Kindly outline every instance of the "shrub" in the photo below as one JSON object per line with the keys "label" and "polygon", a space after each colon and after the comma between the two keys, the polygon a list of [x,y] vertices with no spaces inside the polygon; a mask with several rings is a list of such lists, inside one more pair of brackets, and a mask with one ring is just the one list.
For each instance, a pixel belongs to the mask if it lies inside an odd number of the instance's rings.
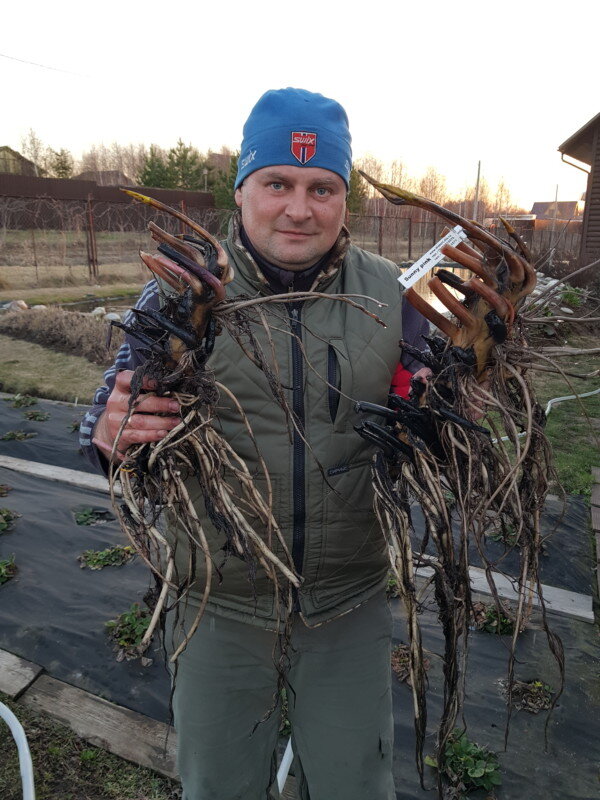
{"label": "shrub", "polygon": [[452,797],[460,798],[464,797],[466,793],[480,789],[484,789],[489,792],[501,784],[498,758],[496,754],[468,739],[465,732],[455,729],[448,739],[442,756],[437,758],[429,756],[425,757],[425,763],[436,769],[441,770],[454,790]]}
{"label": "shrub", "polygon": [[4,559],[0,560],[0,585],[1,585],[7,582],[16,575],[17,571],[17,565],[16,567],[14,556],[8,559]]}
{"label": "shrub", "polygon": [[115,649],[117,653],[117,660],[138,658],[142,653],[140,646],[151,619],[151,615],[149,611],[141,608],[138,603],[133,603],[128,611],[120,614],[117,618],[104,623],[108,633],[115,643]]}
{"label": "shrub", "polygon": [[95,509],[90,507],[86,507],[79,510],[74,510],[75,521],[77,525],[89,526],[108,521],[114,519],[114,516],[108,511],[104,509]]}
{"label": "shrub", "polygon": [[21,516],[20,514],[11,510],[7,508],[0,508],[0,533],[2,533],[11,530],[13,522]]}
{"label": "shrub", "polygon": [[117,545],[100,551],[88,550],[84,551],[78,558],[81,568],[87,567],[93,570],[99,570],[107,566],[120,566],[129,562],[135,554],[133,547]]}

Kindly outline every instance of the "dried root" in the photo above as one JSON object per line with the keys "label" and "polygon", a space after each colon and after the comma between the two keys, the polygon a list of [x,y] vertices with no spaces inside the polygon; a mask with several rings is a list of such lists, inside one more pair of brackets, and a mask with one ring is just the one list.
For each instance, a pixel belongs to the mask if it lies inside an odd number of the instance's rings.
{"label": "dried root", "polygon": [[[454,320],[440,314],[409,288],[407,299],[444,334],[427,339],[428,351],[405,347],[434,372],[426,387],[414,385],[410,402],[392,395],[388,410],[358,403],[357,410],[381,416],[385,424],[365,419],[356,430],[382,449],[373,464],[376,512],[388,540],[393,571],[406,606],[409,630],[418,769],[423,783],[423,744],[426,731],[425,682],[414,569],[425,564],[432,568],[435,598],[445,640],[443,710],[437,737],[438,752],[442,754],[463,707],[469,625],[472,613],[468,555],[470,546],[478,550],[496,607],[515,622],[509,657],[507,686],[513,686],[516,639],[525,626],[534,595],[541,604],[544,628],[563,682],[564,659],[561,641],[548,627],[537,566],[541,549],[540,516],[553,470],[550,449],[544,433],[545,415],[535,398],[528,369],[530,357],[519,310],[536,285],[536,274],[525,247],[511,228],[509,233],[516,243],[516,250],[471,222],[416,195],[376,182],[365,176],[390,202],[419,206],[466,230],[470,242],[441,251],[474,274],[467,282],[441,269],[429,282],[429,287],[453,315]],[[501,565],[490,560],[485,533],[492,524],[510,532],[510,547],[519,552],[518,600],[512,612],[499,596],[493,577]],[[410,502],[417,501],[423,512],[427,529],[418,553],[412,552]],[[423,556],[430,542],[436,554],[434,559]],[[443,797],[442,773],[438,773],[438,792]],[[464,295],[460,303],[446,286]],[[452,509],[447,501],[448,492],[454,500]]]}
{"label": "dried root", "polygon": [[[133,325],[117,324],[138,342],[147,359],[133,377],[130,414],[143,387],[151,379],[156,394],[168,394],[180,404],[182,421],[159,442],[130,448],[123,462],[112,468],[111,483],[120,479],[123,497],[118,507],[122,527],[154,576],[156,586],[152,594],[153,615],[142,646],[146,646],[157,627],[162,625],[165,610],[175,607],[177,615],[194,598],[196,617],[170,658],[174,663],[196,631],[210,597],[211,589],[228,558],[239,558],[247,565],[249,581],[254,587],[258,572],[272,583],[277,601],[278,627],[289,633],[293,591],[302,583],[294,568],[291,554],[272,511],[272,484],[243,406],[227,387],[217,383],[207,363],[219,333],[226,331],[239,345],[241,350],[266,376],[274,401],[284,410],[291,432],[297,424],[278,374],[270,326],[277,313],[274,305],[319,297],[352,305],[382,324],[381,319],[358,303],[372,298],[324,295],[309,292],[253,298],[240,297],[226,298],[225,286],[232,278],[232,269],[221,246],[207,233],[181,213],[147,197],[129,192],[135,199],[175,216],[192,230],[192,235],[171,236],[152,222],[149,227],[159,253],[140,253],[142,260],[157,277],[172,288],[161,311],[136,310]],[[221,435],[215,424],[219,402],[225,400],[237,413],[253,446],[252,470]],[[217,555],[210,546],[201,516],[196,509],[199,497],[213,526],[221,537]],[[285,663],[284,652],[274,653],[277,663]],[[265,488],[257,489],[257,478]],[[276,313],[267,316],[268,306]]]}

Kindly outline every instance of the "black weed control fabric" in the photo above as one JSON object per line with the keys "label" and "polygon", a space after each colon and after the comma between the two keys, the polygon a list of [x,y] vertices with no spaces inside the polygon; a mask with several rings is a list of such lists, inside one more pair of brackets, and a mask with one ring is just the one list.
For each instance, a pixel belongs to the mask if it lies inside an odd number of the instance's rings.
{"label": "black weed control fabric", "polygon": [[[565,649],[566,687],[550,719],[548,735],[548,751],[544,752],[544,729],[548,712],[533,714],[522,710],[513,712],[507,749],[504,753],[504,734],[506,718],[505,681],[507,670],[508,637],[478,632],[471,633],[465,713],[468,737],[498,754],[502,784],[496,791],[497,800],[592,800],[598,797],[598,766],[600,759],[600,686],[598,680],[598,638],[596,625],[552,615],[551,627],[562,639]],[[409,687],[394,678],[395,758],[394,767],[397,795],[400,800],[431,800],[432,794],[422,790],[418,784],[414,762],[414,737],[412,727],[412,695]],[[440,717],[443,685],[442,667],[443,639],[435,613],[427,610],[421,617],[424,644],[430,661],[428,699],[428,732],[424,752],[434,756],[435,726]],[[558,685],[558,671],[548,648],[545,634],[534,617],[532,624],[520,638],[517,653],[516,679],[524,681],[541,680],[555,689]],[[400,601],[392,602],[395,625],[395,640],[406,642],[406,627]],[[435,783],[435,770],[425,767],[428,787]],[[467,795],[477,800],[488,798],[484,790]]]}
{"label": "black weed control fabric", "polygon": [[101,550],[114,545],[127,543],[115,519],[91,526],[76,524],[75,513],[90,508],[112,511],[109,496],[21,474],[0,468],[0,483],[13,487],[7,496],[0,499],[0,505],[22,514],[10,532],[0,535],[0,560],[14,556],[18,571],[17,576],[0,588],[0,647],[42,666],[54,677],[125,706],[166,721],[169,680],[160,651],[149,651],[147,655],[154,659],[150,666],[142,667],[139,660],[117,663],[105,630],[105,622],[128,610],[133,602],[143,603],[143,597],[149,586],[148,571],[138,559],[119,567],[107,567],[99,571],[80,568],[77,558],[85,550]]}
{"label": "black weed control fabric", "polygon": [[[583,594],[593,594],[595,579],[592,543],[589,527],[589,508],[582,499],[571,496],[564,499],[549,494],[547,499],[542,522],[543,549],[540,558],[540,575],[542,583],[559,588]],[[495,564],[498,571],[512,577],[519,576],[519,561],[517,552],[486,536],[483,545],[486,558]],[[419,552],[425,528],[422,512],[418,506],[412,506],[411,511],[414,527],[413,548]],[[469,562],[472,566],[483,567],[482,558],[473,542],[469,552]],[[435,546],[430,542],[426,550],[428,554],[435,555]],[[458,529],[455,525],[455,540],[458,541]]]}
{"label": "black weed control fabric", "polygon": [[[35,405],[13,408],[14,400],[12,396],[3,395],[0,399],[0,453],[4,455],[87,472],[95,471],[80,452],[78,428],[82,418],[89,407],[36,399]],[[31,438],[6,440],[2,439],[7,433],[18,431],[35,435]],[[26,412],[39,412],[50,415],[46,421],[27,420]]]}
{"label": "black weed control fabric", "polygon": [[[18,575],[0,588],[0,647],[40,665],[54,677],[162,721],[168,721],[169,680],[157,642],[148,653],[153,662],[144,668],[139,660],[117,663],[103,624],[142,600],[149,583],[148,572],[140,561],[98,571],[81,569],[76,558],[85,550],[127,543],[114,519],[92,526],[76,525],[75,513],[88,507],[111,511],[108,496],[0,469],[0,483],[13,487],[0,505],[22,514],[10,532],[0,534],[0,559],[15,557]],[[597,765],[600,758],[600,685],[598,681],[598,639],[596,626],[552,615],[551,624],[564,642],[568,683],[549,724],[548,752],[544,752],[544,729],[547,713],[514,712],[507,753],[502,752],[506,711],[504,695],[508,639],[475,631],[471,634],[465,714],[470,738],[499,753],[503,784],[496,793],[498,800],[589,800],[598,797]],[[564,509],[558,500],[550,498],[544,521],[545,535],[550,534],[542,561],[543,582],[582,593],[591,593],[592,576],[588,510],[580,500],[571,498]],[[17,428],[39,432],[35,439],[0,443],[0,453],[81,470],[88,469],[69,426],[84,410],[44,401],[33,407],[51,413],[48,422],[26,422],[22,412],[0,399],[0,434]],[[399,800],[424,800],[436,795],[420,789],[415,769],[412,698],[409,686],[393,679],[395,725],[395,777]],[[429,722],[426,752],[434,755],[434,731],[441,711],[443,641],[433,605],[427,601],[421,620],[429,664]],[[518,642],[516,677],[524,681],[537,679],[557,688],[559,675],[547,648],[545,636],[536,618]],[[394,644],[407,641],[401,602],[391,601],[395,624]],[[422,520],[415,509],[416,540],[422,535]],[[508,556],[501,566],[509,573],[517,568]],[[495,557],[503,554],[503,546],[490,542]],[[428,786],[434,786],[435,773],[426,767]],[[469,796],[484,800],[484,791]]]}

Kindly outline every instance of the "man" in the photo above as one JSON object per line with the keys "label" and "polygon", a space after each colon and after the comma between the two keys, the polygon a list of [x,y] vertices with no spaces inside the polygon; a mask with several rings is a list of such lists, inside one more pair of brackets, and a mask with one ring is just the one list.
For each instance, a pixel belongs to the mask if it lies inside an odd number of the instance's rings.
{"label": "man", "polygon": [[[388,305],[376,309],[386,322],[385,328],[348,304],[326,298],[273,306],[270,312],[277,370],[299,427],[290,445],[286,415],[274,401],[265,378],[225,332],[218,338],[208,366],[236,394],[247,414],[274,487],[273,509],[303,582],[295,600],[286,684],[298,783],[302,800],[392,800],[395,796],[391,768],[393,728],[390,679],[391,616],[384,596],[389,564],[385,543],[373,514],[370,463],[374,450],[354,432],[356,399],[384,404],[400,353],[402,302],[397,266],[351,245],[344,223],[351,164],[351,142],[346,113],[338,103],[318,94],[290,88],[263,94],[247,119],[234,192],[240,215],[233,219],[225,248],[236,274],[227,294],[263,295],[312,289],[327,294],[366,294]],[[197,512],[202,518],[219,572],[205,618],[178,661],[173,708],[179,743],[178,762],[186,800],[260,800],[277,797],[274,760],[279,722],[277,713],[266,717],[276,691],[277,597],[260,571],[250,583],[246,563],[223,552],[224,535],[209,522],[199,491],[195,493]],[[141,362],[130,339],[121,351],[82,427],[82,445],[99,466],[109,455],[128,407],[132,369]],[[158,441],[179,422],[177,402],[148,392],[141,399],[117,443],[122,454],[131,444]],[[257,460],[238,417],[222,398],[219,404],[219,427],[253,471]],[[161,300],[154,280],[146,288],[137,306],[159,308]],[[403,331],[417,345],[418,336]]]}

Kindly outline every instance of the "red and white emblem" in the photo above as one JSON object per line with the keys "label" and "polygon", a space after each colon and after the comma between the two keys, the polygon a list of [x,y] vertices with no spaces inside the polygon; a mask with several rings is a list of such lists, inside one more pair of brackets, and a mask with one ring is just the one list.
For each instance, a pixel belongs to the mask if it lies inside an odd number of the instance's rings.
{"label": "red and white emblem", "polygon": [[291,134],[291,151],[294,156],[301,164],[305,164],[315,156],[317,147],[317,133],[302,131],[293,131]]}

